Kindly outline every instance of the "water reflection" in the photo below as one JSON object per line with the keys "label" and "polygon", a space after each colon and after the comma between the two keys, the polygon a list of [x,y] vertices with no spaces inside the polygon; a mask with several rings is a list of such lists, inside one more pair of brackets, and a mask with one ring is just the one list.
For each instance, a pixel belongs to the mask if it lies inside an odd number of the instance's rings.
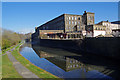
{"label": "water reflection", "polygon": [[36,45],[32,45],[31,47],[31,44],[24,44],[21,49],[20,52],[22,55],[34,64],[39,67],[53,74],[62,78],[99,78],[118,79],[119,77],[119,68],[118,63],[116,63],[113,61],[108,60],[100,57],[98,58],[97,56],[89,55],[80,55],[70,52],[59,49],[44,47],[43,47]]}

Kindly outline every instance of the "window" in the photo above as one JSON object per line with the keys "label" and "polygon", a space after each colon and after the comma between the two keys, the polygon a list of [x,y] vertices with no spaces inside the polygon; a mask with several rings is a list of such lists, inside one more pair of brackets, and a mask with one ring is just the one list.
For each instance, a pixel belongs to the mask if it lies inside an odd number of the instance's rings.
{"label": "window", "polygon": [[75,17],[75,20],[77,20],[77,17]]}
{"label": "window", "polygon": [[77,67],[79,67],[78,63],[76,66]]}
{"label": "window", "polygon": [[72,20],[74,20],[74,17],[72,17]]}
{"label": "window", "polygon": [[90,16],[88,16],[89,21],[90,20]]}
{"label": "window", "polygon": [[66,26],[67,31],[68,30],[68,26]]}
{"label": "window", "polygon": [[69,24],[71,24],[71,21],[69,21]]}
{"label": "window", "polygon": [[67,20],[69,20],[69,17],[67,17]]}
{"label": "window", "polygon": [[45,30],[45,27],[43,27],[43,30]]}
{"label": "window", "polygon": [[92,21],[94,18],[94,16],[92,16]]}
{"label": "window", "polygon": [[82,31],[84,28],[82,25],[81,27]]}
{"label": "window", "polygon": [[75,60],[73,60],[73,63],[75,63]]}
{"label": "window", "polygon": [[75,26],[77,23],[78,22],[75,22]]}
{"label": "window", "polygon": [[94,30],[97,30],[97,26],[96,29]]}
{"label": "window", "polygon": [[70,68],[70,66],[67,67]]}
{"label": "window", "polygon": [[76,59],[76,64],[78,62]]}
{"label": "window", "polygon": [[73,66],[74,69],[75,65],[75,63]]}
{"label": "window", "polygon": [[71,20],[71,17],[69,17],[69,20]]}
{"label": "window", "polygon": [[70,63],[72,63],[72,60],[70,60]]}
{"label": "window", "polygon": [[97,29],[100,30],[100,28]]}
{"label": "window", "polygon": [[71,31],[71,26],[69,26],[69,31]]}
{"label": "window", "polygon": [[80,17],[77,19],[80,20]]}
{"label": "window", "polygon": [[89,21],[90,20],[93,20],[93,16],[88,16]]}
{"label": "window", "polygon": [[72,24],[74,24],[74,21],[72,21]]}

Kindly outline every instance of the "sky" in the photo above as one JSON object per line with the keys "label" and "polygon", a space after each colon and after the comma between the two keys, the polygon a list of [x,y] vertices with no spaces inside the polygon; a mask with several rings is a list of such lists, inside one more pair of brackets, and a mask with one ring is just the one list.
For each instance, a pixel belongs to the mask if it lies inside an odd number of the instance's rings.
{"label": "sky", "polygon": [[110,22],[119,20],[118,19],[118,2],[2,2],[2,26],[3,28],[11,30],[16,32],[23,33],[33,32],[37,26],[41,25],[50,20],[60,15],[65,14],[73,14],[82,15],[84,11],[91,12],[95,13],[95,23],[97,23],[101,21],[105,21],[109,20]]}

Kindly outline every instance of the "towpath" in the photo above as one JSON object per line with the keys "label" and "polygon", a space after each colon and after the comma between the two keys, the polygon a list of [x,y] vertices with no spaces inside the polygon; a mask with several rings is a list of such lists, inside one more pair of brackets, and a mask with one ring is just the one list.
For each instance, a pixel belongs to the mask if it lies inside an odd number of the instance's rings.
{"label": "towpath", "polygon": [[[18,61],[17,61],[13,55],[12,55],[10,51],[13,51],[15,48],[16,47],[18,46],[15,46],[14,48],[8,51],[7,50],[5,54],[3,54],[3,55],[7,54],[8,56],[8,57],[13,64],[13,65],[18,73],[24,78],[40,78],[38,76],[33,73],[24,66]],[[38,79],[41,80],[43,79]]]}

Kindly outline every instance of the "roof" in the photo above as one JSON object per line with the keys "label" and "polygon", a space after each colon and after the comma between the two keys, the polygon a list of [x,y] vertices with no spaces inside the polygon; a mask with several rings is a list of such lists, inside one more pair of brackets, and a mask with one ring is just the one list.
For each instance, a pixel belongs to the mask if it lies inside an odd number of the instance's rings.
{"label": "roof", "polygon": [[115,22],[110,22],[113,24],[120,24],[120,21],[113,21]]}
{"label": "roof", "polygon": [[44,25],[53,21],[56,19],[61,17],[65,15],[63,14],[59,16],[50,20],[47,22],[37,27],[40,27]]}
{"label": "roof", "polygon": [[[47,22],[37,27],[40,27],[44,25],[53,21],[56,19],[61,17],[65,15],[74,15],[76,14],[63,14],[59,16],[55,18],[54,18]],[[75,15],[77,16],[81,16],[83,15]]]}
{"label": "roof", "polygon": [[107,21],[102,21],[96,24],[105,23],[103,22],[107,23],[105,22],[110,23],[112,22]]}
{"label": "roof", "polygon": [[77,16],[81,16],[83,15],[71,14],[63,14],[66,15],[72,15]]}
{"label": "roof", "polygon": [[[61,17],[65,15],[72,15],[79,16],[83,16],[81,15],[71,14],[63,14],[59,16],[55,18],[54,18],[47,22],[37,27],[40,27],[44,25],[53,21],[56,19]],[[86,12],[83,14],[84,15],[86,13],[95,14],[93,13],[84,11]]]}
{"label": "roof", "polygon": [[90,14],[96,14],[91,12],[90,12],[86,12]]}

